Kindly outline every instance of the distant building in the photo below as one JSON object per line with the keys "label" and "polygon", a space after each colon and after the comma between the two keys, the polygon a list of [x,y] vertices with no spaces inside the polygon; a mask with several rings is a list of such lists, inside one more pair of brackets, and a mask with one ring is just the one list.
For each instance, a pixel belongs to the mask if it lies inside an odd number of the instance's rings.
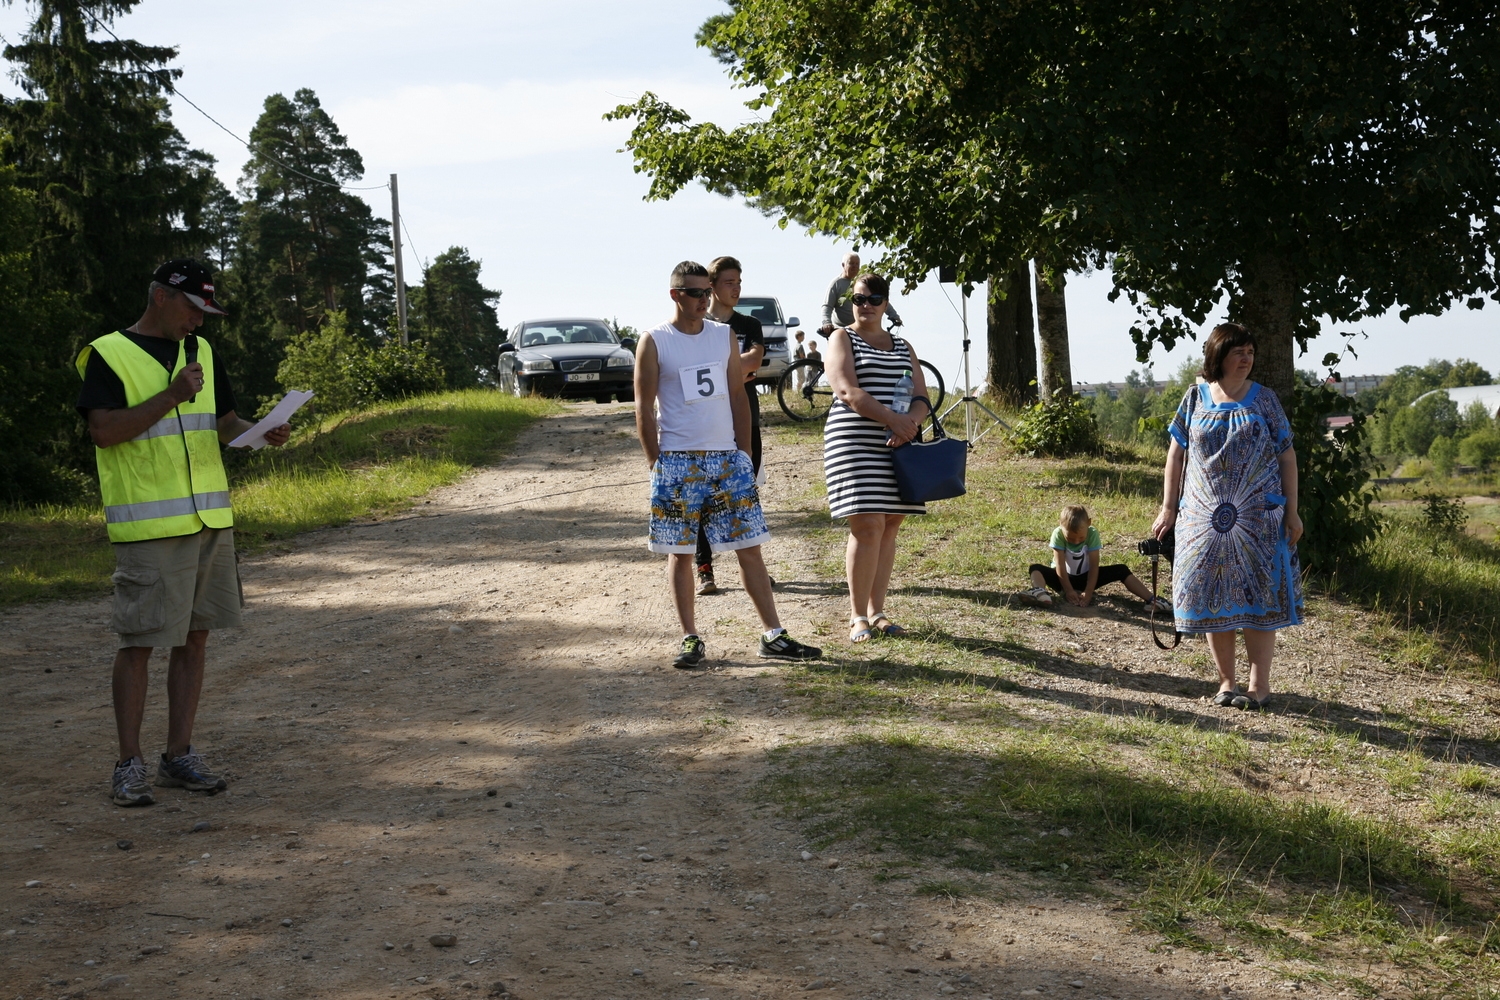
{"label": "distant building", "polygon": [[1325,385],[1345,396],[1355,396],[1361,392],[1379,387],[1390,376],[1380,375],[1362,375],[1360,376],[1345,376],[1341,381],[1325,380]]}
{"label": "distant building", "polygon": [[1479,402],[1492,418],[1500,415],[1500,383],[1484,386],[1472,386],[1433,390],[1418,397],[1412,405],[1424,398],[1439,393],[1445,393],[1455,404],[1459,412],[1463,413],[1475,402]]}
{"label": "distant building", "polygon": [[[1117,399],[1122,391],[1130,387],[1130,383],[1122,382],[1108,382],[1106,383],[1075,383],[1074,391],[1076,395],[1087,398],[1097,398],[1102,395],[1110,399]],[[1164,390],[1168,383],[1164,381],[1156,381],[1148,384],[1144,382],[1139,384],[1139,388],[1152,388],[1158,391]]]}

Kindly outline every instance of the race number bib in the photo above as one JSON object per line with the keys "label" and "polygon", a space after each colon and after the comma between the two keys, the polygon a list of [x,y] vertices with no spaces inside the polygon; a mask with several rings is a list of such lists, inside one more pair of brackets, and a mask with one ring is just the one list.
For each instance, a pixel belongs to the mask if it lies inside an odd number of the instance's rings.
{"label": "race number bib", "polygon": [[708,362],[679,368],[679,375],[685,402],[691,403],[717,397],[727,397],[727,387],[725,379],[723,362]]}

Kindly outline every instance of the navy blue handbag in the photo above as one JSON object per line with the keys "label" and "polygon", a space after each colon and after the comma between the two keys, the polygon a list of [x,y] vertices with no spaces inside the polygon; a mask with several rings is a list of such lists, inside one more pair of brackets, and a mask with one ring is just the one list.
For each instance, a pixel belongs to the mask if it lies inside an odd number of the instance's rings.
{"label": "navy blue handbag", "polygon": [[906,503],[920,503],[957,497],[966,494],[965,476],[968,442],[947,437],[935,412],[932,416],[933,432],[932,441],[923,442],[919,433],[916,439],[894,449],[892,453],[895,475],[901,500]]}

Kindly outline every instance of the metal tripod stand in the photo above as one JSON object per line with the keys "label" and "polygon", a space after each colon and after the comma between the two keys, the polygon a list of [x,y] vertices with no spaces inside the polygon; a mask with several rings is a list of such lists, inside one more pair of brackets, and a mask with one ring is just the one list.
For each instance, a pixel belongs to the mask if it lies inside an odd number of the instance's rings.
{"label": "metal tripod stand", "polygon": [[[961,316],[963,333],[962,356],[964,394],[940,416],[945,423],[949,415],[960,406],[964,406],[965,418],[965,437],[971,447],[979,440],[998,427],[1003,428],[1008,432],[1013,429],[1003,419],[975,396],[971,380],[970,361],[971,342],[967,317],[968,287],[960,288],[962,305]],[[991,422],[980,428],[983,420],[976,410],[988,417]]]}

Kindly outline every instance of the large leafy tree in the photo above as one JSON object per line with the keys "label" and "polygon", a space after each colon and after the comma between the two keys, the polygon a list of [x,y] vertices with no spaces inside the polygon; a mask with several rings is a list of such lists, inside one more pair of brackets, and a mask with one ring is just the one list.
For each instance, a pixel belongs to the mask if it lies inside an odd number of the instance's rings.
{"label": "large leafy tree", "polygon": [[85,333],[96,333],[132,321],[140,311],[151,272],[163,260],[203,249],[202,214],[217,185],[210,155],[190,148],[172,123],[166,96],[181,71],[167,67],[177,50],[109,37],[99,29],[136,6],[139,0],[37,0],[35,18],[22,42],[4,49],[24,96],[0,105],[0,120],[10,135],[7,160],[17,168],[17,183],[34,191],[43,238],[37,248],[40,278],[77,294],[98,323]]}
{"label": "large leafy tree", "polygon": [[388,223],[376,217],[367,203],[346,188],[364,178],[363,162],[310,89],[300,89],[290,98],[278,93],[269,96],[249,138],[251,157],[244,169],[238,233],[229,249],[234,254],[229,285],[239,302],[228,331],[246,393],[263,397],[276,391],[275,373],[289,338],[318,327],[328,313],[343,311],[353,333],[373,345],[385,335],[394,306]]}
{"label": "large leafy tree", "polygon": [[1061,272],[1082,263],[1112,266],[1116,287],[1143,310],[1133,333],[1140,354],[1194,332],[1221,307],[1256,328],[1262,337],[1257,376],[1291,401],[1295,342],[1317,333],[1320,316],[1348,323],[1398,307],[1403,315],[1436,313],[1465,298],[1473,308],[1495,294],[1500,188],[1500,15],[1491,5],[1455,0],[1247,0],[1165,5],[1096,0],[734,0],[732,11],[706,23],[699,38],[726,62],[735,81],[754,90],[758,120],[730,131],[699,123],[650,94],[615,113],[637,119],[629,147],[652,181],[649,197],[667,197],[694,180],[816,230],[855,242],[887,245],[894,270],[913,281],[938,264],[956,262],[969,276],[1005,275],[1021,260],[1042,254]]}
{"label": "large leafy tree", "polygon": [[456,388],[468,387],[494,379],[498,345],[505,335],[498,322],[495,305],[502,293],[485,287],[480,279],[481,262],[472,258],[464,247],[452,247],[437,256],[425,270],[423,281],[412,293],[410,324],[412,333],[443,366],[450,386]]}

